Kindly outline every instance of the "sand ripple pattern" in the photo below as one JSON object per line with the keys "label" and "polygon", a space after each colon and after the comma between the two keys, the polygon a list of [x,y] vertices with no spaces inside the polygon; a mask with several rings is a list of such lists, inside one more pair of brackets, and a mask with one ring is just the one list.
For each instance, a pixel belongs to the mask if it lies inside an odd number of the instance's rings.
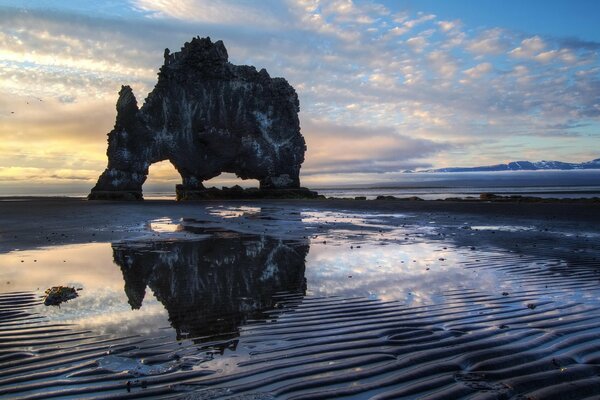
{"label": "sand ripple pattern", "polygon": [[361,398],[382,399],[411,398],[444,399],[469,398],[541,398],[545,399],[596,398],[600,395],[600,339],[599,335],[600,317],[599,307],[566,302],[538,301],[539,297],[548,295],[548,291],[532,290],[497,296],[482,294],[474,290],[447,292],[448,302],[439,306],[406,308],[398,304],[364,299],[302,299],[291,312],[281,315],[275,324],[249,327],[243,336],[244,343],[278,343],[270,348],[254,352],[251,360],[240,363],[240,372],[226,376],[211,376],[196,381],[207,386],[206,393],[200,392],[188,398],[211,398],[215,385],[228,388],[227,394],[250,394],[295,399]]}
{"label": "sand ripple pattern", "polygon": [[[30,311],[40,300],[30,293],[0,294],[0,393],[3,398],[29,399],[50,398],[106,398],[265,399],[277,398],[298,399],[364,398],[377,399],[417,398],[436,399],[571,399],[598,398],[600,393],[600,306],[595,301],[579,301],[563,294],[570,291],[585,291],[589,296],[598,297],[597,280],[589,279],[594,268],[585,271],[569,270],[568,277],[561,273],[559,263],[557,271],[533,270],[525,274],[519,269],[514,278],[530,277],[528,288],[508,293],[482,293],[475,289],[463,289],[446,292],[444,303],[432,306],[408,307],[398,303],[363,298],[307,297],[291,294],[279,294],[277,308],[267,313],[264,320],[254,321],[243,327],[238,338],[223,342],[176,341],[169,337],[111,337],[80,330],[73,326],[52,324]],[[477,266],[511,268],[510,258],[496,258],[490,253],[490,259],[480,259]],[[222,370],[219,363],[230,354],[239,354],[228,359],[236,368]],[[208,357],[209,349],[218,349],[226,354]],[[515,255],[515,262],[523,262],[522,257]],[[144,364],[135,361],[144,358]]]}

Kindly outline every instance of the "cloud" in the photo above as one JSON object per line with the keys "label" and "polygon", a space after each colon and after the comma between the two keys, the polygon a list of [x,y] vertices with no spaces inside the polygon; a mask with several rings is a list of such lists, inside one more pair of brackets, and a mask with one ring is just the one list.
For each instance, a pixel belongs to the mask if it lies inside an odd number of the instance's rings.
{"label": "cloud", "polygon": [[510,51],[509,54],[514,57],[521,58],[528,58],[530,59],[535,57],[538,55],[547,47],[546,44],[541,37],[537,36],[533,36],[522,40],[519,47],[517,47]]}
{"label": "cloud", "polygon": [[[9,182],[13,183],[18,182],[40,183],[56,181],[84,181],[92,183],[96,178],[93,171],[83,171],[79,169],[57,169],[52,173],[48,173],[46,169],[42,168],[24,167],[0,167],[0,183]],[[89,172],[86,176],[82,172]]]}
{"label": "cloud", "polygon": [[257,7],[253,2],[243,1],[230,1],[226,0],[217,2],[206,0],[133,0],[131,3],[134,8],[143,12],[150,18],[173,18],[187,21],[211,24],[230,25],[259,25],[263,27],[282,28],[282,19],[278,15],[286,12],[280,1],[263,0],[262,7]]}
{"label": "cloud", "polygon": [[421,159],[448,148],[448,144],[415,138],[411,138],[397,133],[395,128],[389,126],[371,127],[350,126],[333,124],[325,121],[303,120],[303,131],[307,133],[308,149],[307,160],[302,170],[302,175],[357,173],[375,173],[396,172],[406,169],[410,169],[427,165]]}
{"label": "cloud", "polygon": [[421,12],[417,13],[417,18],[409,20],[403,23],[404,26],[410,29],[412,29],[424,23],[435,19],[436,17],[435,15],[431,14],[425,14]]}
{"label": "cloud", "polygon": [[481,55],[498,54],[502,53],[510,46],[511,38],[505,30],[497,28],[487,30],[476,36],[469,39],[465,49],[477,55]]}
{"label": "cloud", "polygon": [[562,38],[556,39],[558,43],[561,48],[566,48],[574,50],[582,50],[593,51],[600,50],[600,43],[593,41],[586,41],[578,38],[570,37],[568,38]]}
{"label": "cloud", "polygon": [[446,52],[437,50],[429,52],[427,59],[435,72],[436,72],[438,77],[444,80],[450,80],[454,75],[458,68],[457,64],[453,56]]}
{"label": "cloud", "polygon": [[[584,135],[600,136],[600,85],[599,44],[576,39],[520,34],[500,27],[475,31],[460,20],[442,20],[432,14],[388,8],[378,2],[297,0],[256,2],[227,0],[217,3],[201,0],[134,0],[127,13],[98,15],[83,11],[0,8],[0,132],[3,138],[0,166],[49,167],[48,179],[79,174],[58,174],[51,172],[81,162],[85,170],[98,172],[105,166],[105,135],[113,126],[116,94],[122,84],[131,84],[140,103],[154,84],[165,46],[175,50],[196,34],[224,40],[233,63],[267,68],[271,76],[283,76],[296,88],[300,99],[302,130],[309,145],[304,173],[316,180],[322,177],[365,171],[375,174],[454,161],[464,165],[471,147],[484,142],[494,146],[506,146],[532,137],[530,151],[537,137],[574,138]],[[167,166],[156,175],[165,180],[177,178]]]}
{"label": "cloud", "polygon": [[415,36],[417,37],[412,37],[406,40],[406,44],[410,47],[416,52],[423,52],[427,44],[427,41],[425,37],[421,36]]}
{"label": "cloud", "polygon": [[477,65],[471,68],[464,70],[463,72],[468,78],[473,79],[478,79],[485,75],[493,70],[493,68],[492,64],[488,62],[484,62]]}
{"label": "cloud", "polygon": [[460,21],[438,21],[437,24],[442,32],[449,32],[456,28],[460,25]]}

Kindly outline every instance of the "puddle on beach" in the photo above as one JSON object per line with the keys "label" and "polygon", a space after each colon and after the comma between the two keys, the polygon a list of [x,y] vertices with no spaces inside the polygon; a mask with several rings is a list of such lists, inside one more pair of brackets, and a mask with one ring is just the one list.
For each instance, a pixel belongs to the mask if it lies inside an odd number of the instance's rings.
{"label": "puddle on beach", "polygon": [[[448,290],[477,288],[490,293],[500,293],[514,288],[498,270],[487,268],[466,268],[471,264],[513,255],[501,250],[480,252],[473,247],[457,246],[451,238],[437,237],[434,220],[422,225],[411,225],[404,214],[379,214],[320,211],[291,212],[287,210],[253,207],[207,207],[208,214],[228,221],[232,227],[259,232],[271,230],[270,235],[244,233],[217,227],[209,221],[165,217],[148,221],[136,239],[113,243],[90,243],[48,247],[0,254],[0,292],[33,292],[41,298],[45,289],[58,285],[80,288],[78,297],[57,307],[37,306],[36,311],[53,321],[75,324],[81,328],[115,334],[145,334],[155,331],[168,332],[169,325],[174,328],[177,338],[205,336],[234,332],[249,319],[260,318],[260,313],[275,306],[274,296],[282,293],[304,296],[364,298],[399,302],[410,307],[442,303]],[[531,231],[533,227],[473,225],[470,230],[508,232]],[[271,235],[284,237],[294,229],[305,234],[293,238],[275,239]],[[537,261],[519,260],[524,267]]]}
{"label": "puddle on beach", "polygon": [[[68,326],[99,336],[99,342],[115,340],[114,348],[138,349],[114,352],[112,343],[103,354],[93,357],[94,364],[87,373],[117,374],[113,379],[130,382],[135,378],[174,373],[215,374],[244,373],[261,357],[282,354],[283,360],[299,351],[308,358],[312,347],[319,348],[329,336],[351,340],[350,358],[363,356],[361,341],[376,340],[365,348],[393,349],[384,341],[404,337],[402,332],[417,329],[406,338],[443,334],[453,337],[465,334],[456,320],[473,321],[475,331],[509,326],[492,312],[513,312],[527,324],[527,314],[537,309],[554,317],[561,316],[547,305],[559,298],[561,307],[577,307],[596,295],[578,289],[567,295],[552,288],[567,285],[565,262],[519,254],[503,248],[477,248],[457,240],[458,234],[471,235],[459,226],[447,228],[427,223],[418,225],[405,214],[359,214],[323,211],[299,211],[250,207],[215,207],[207,210],[208,220],[160,218],[148,222],[137,238],[113,243],[90,243],[15,251],[0,255],[0,292],[7,293],[6,304],[33,292],[27,315],[43,316],[43,326]],[[59,285],[81,288],[78,297],[55,307],[46,307],[38,301],[46,288]],[[523,233],[530,228],[474,225],[472,229]],[[32,353],[26,359],[44,354],[33,339],[24,351]],[[90,386],[89,393],[105,390],[120,394],[117,389]],[[515,269],[533,272],[522,280]],[[417,328],[421,319],[436,328]],[[266,378],[260,371],[248,376],[253,379]],[[36,388],[23,388],[24,394],[36,394]],[[336,366],[336,357],[322,365]],[[188,379],[176,374],[172,382]],[[217,218],[225,219],[228,225],[220,226]],[[386,357],[372,365],[390,362]],[[330,339],[334,350],[339,339]],[[319,337],[318,331],[333,332]],[[500,321],[486,326],[488,319]],[[576,272],[587,278],[588,271]],[[77,346],[66,341],[65,348]]]}
{"label": "puddle on beach", "polygon": [[478,230],[493,231],[504,231],[508,232],[529,231],[534,230],[534,227],[524,226],[499,225],[491,226],[493,225],[476,225],[474,226],[470,226],[470,229],[478,231]]}
{"label": "puddle on beach", "polygon": [[[81,327],[107,333],[136,334],[159,330],[172,325],[178,336],[203,336],[236,330],[253,313],[274,307],[273,294],[284,293],[317,296],[363,297],[412,305],[425,305],[442,301],[444,291],[458,287],[477,287],[492,290],[501,286],[497,273],[465,269],[462,264],[474,257],[472,250],[456,248],[447,243],[418,240],[420,230],[395,229],[382,232],[380,216],[367,216],[309,212],[300,216],[303,223],[337,224],[334,229],[293,240],[278,240],[266,235],[253,235],[208,228],[194,220],[173,220],[167,217],[150,221],[147,225],[150,231],[163,234],[160,239],[144,236],[140,239],[115,243],[89,243],[11,252],[0,256],[0,291],[5,292],[34,292],[41,297],[45,289],[57,285],[81,288],[78,297],[57,307],[38,306],[36,311],[54,321],[76,324]],[[218,215],[228,218],[244,217],[252,219],[261,211],[253,207],[233,210],[218,211]],[[179,322],[181,316],[196,318],[198,326],[207,326],[203,316],[223,326],[204,332]],[[356,227],[371,227],[371,232],[345,229],[350,225]],[[179,236],[168,233],[186,233],[186,241]]]}

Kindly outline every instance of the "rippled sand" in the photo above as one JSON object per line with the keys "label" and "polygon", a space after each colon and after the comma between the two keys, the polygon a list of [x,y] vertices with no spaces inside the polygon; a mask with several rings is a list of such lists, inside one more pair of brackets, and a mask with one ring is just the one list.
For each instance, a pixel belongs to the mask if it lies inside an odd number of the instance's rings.
{"label": "rippled sand", "polygon": [[[600,394],[600,304],[598,300],[600,277],[600,213],[593,209],[570,210],[556,206],[514,213],[509,205],[490,205],[489,209],[397,204],[369,207],[369,202],[194,203],[185,205],[164,203],[122,204],[30,200],[1,204],[3,228],[0,238],[0,381],[0,398],[178,398],[197,399],[464,398],[597,398]],[[79,296],[57,307],[45,307],[40,297],[46,288],[60,284],[81,288]]]}

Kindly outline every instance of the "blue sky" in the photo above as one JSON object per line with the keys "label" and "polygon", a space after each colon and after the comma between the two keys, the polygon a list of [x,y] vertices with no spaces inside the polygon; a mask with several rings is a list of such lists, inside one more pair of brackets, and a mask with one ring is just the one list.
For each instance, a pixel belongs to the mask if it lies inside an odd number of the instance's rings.
{"label": "blue sky", "polygon": [[[301,101],[301,128],[309,146],[301,178],[308,185],[395,181],[405,169],[491,164],[520,159],[554,159],[576,162],[600,157],[600,29],[596,27],[600,1],[491,1],[485,0],[353,1],[280,0],[250,1],[165,0],[95,1],[0,1],[0,133],[4,142],[0,149],[0,188],[22,185],[91,185],[105,165],[105,136],[114,123],[114,103],[121,84],[130,84],[141,102],[154,84],[165,46],[174,51],[195,35],[224,40],[232,62],[266,68],[272,76],[283,76],[295,87]],[[178,180],[170,164],[151,168],[151,175],[166,183]]]}
{"label": "blue sky", "polygon": [[409,5],[416,10],[433,13],[443,19],[459,19],[465,24],[472,28],[485,27],[489,28],[500,27],[525,33],[561,37],[574,37],[584,40],[600,42],[600,30],[598,26],[598,17],[600,13],[600,2],[592,0],[575,1],[551,0],[427,0],[401,2],[395,1],[387,1],[381,2],[391,8],[399,7],[403,4]]}

